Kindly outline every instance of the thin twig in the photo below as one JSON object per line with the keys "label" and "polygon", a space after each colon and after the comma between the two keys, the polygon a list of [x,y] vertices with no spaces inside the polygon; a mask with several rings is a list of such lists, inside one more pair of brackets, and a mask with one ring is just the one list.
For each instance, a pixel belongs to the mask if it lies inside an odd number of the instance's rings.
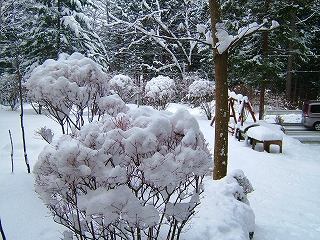
{"label": "thin twig", "polygon": [[5,234],[3,229],[2,226],[1,221],[1,217],[0,220],[0,232],[3,240],[6,240]]}

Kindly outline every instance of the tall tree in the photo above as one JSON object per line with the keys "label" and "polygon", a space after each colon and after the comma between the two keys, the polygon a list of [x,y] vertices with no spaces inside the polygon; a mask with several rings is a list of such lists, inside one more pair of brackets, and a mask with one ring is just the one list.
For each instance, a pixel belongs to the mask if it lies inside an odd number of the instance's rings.
{"label": "tall tree", "polygon": [[229,120],[228,97],[228,53],[232,51],[235,47],[241,43],[245,37],[253,34],[258,31],[267,31],[278,26],[277,22],[273,21],[270,28],[265,27],[267,21],[265,20],[260,24],[253,22],[244,27],[237,26],[238,30],[235,35],[231,35],[228,33],[226,25],[221,16],[221,5],[219,0],[210,0],[210,11],[213,42],[215,74],[216,88],[215,96],[216,100],[215,121],[215,134],[214,157],[214,166],[213,179],[220,179],[225,176],[227,172],[228,154],[228,124]]}
{"label": "tall tree", "polygon": [[[216,91],[215,97],[216,101],[215,112],[215,134],[214,157],[214,166],[213,179],[220,179],[227,175],[228,149],[228,124],[229,120],[228,97],[228,77],[227,73],[228,59],[228,51],[219,52],[218,48],[214,48],[214,59],[215,73]],[[221,8],[219,0],[210,0],[210,11],[212,31],[214,40],[214,43],[218,43],[219,40],[217,36],[218,28],[218,24],[222,22],[221,15]]]}
{"label": "tall tree", "polygon": [[23,47],[26,51],[25,54],[31,57],[39,63],[37,64],[42,64],[47,58],[57,59],[58,55],[63,52],[70,54],[74,52],[79,52],[88,56],[106,66],[107,55],[104,47],[98,35],[93,32],[91,25],[91,20],[85,13],[86,7],[92,2],[87,0],[80,0],[76,1],[72,0],[32,0],[36,3],[25,10],[28,14],[35,17],[31,20],[24,24],[24,28],[30,30],[21,35],[23,39],[25,39]]}
{"label": "tall tree", "polygon": [[26,18],[20,12],[21,8],[21,4],[17,1],[12,0],[5,3],[1,2],[0,6],[1,8],[1,12],[0,16],[1,20],[1,32],[0,39],[3,47],[1,48],[2,60],[3,71],[11,73],[14,76],[13,79],[18,79],[18,82],[13,81],[14,84],[18,83],[17,89],[19,89],[20,115],[20,122],[22,134],[22,140],[24,155],[25,163],[27,168],[27,172],[30,173],[30,168],[29,161],[27,155],[26,142],[25,138],[24,121],[23,97],[22,84],[22,75],[20,69],[20,63],[21,55],[20,53],[21,39],[18,37],[22,30],[20,23],[22,23],[19,21]]}
{"label": "tall tree", "polygon": [[200,22],[207,22],[208,8],[206,1],[198,1],[190,0],[184,1],[178,0],[162,1],[164,0],[141,1],[134,1],[122,0],[113,2],[108,5],[110,13],[108,16],[109,20],[108,25],[113,37],[117,36],[120,42],[126,43],[126,45],[119,49],[116,56],[135,57],[135,61],[139,64],[141,68],[154,74],[161,73],[166,73],[167,75],[178,74],[183,77],[184,73],[196,69],[200,69],[199,64],[201,60],[207,57],[203,53],[203,46],[199,46],[199,34],[196,30],[196,25]]}
{"label": "tall tree", "polygon": [[[309,79],[308,75],[312,76],[314,72],[318,72],[318,68],[316,66],[312,66],[311,62],[314,62],[314,56],[316,56],[318,47],[314,48],[314,44],[319,42],[316,36],[319,31],[320,14],[319,13],[320,5],[319,1],[311,0],[295,0],[286,4],[288,13],[286,18],[287,32],[286,46],[287,52],[286,85],[286,98],[289,103],[294,103],[300,99],[303,100],[306,95],[298,97],[297,91],[307,93],[302,89],[297,88],[307,85],[299,83],[308,82],[309,87],[307,95],[311,94],[312,84],[307,80]],[[319,74],[318,79],[319,81]]]}

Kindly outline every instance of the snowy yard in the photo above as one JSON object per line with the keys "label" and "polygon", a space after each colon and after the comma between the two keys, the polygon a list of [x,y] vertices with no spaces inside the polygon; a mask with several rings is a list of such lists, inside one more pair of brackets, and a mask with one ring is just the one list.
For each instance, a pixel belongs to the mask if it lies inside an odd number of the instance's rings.
{"label": "snowy yard", "polygon": [[[254,212],[256,225],[254,239],[261,240],[279,239],[294,240],[301,239],[305,240],[320,239],[320,145],[302,144],[289,136],[283,135],[283,153],[279,154],[277,149],[271,149],[271,153],[261,152],[258,145],[255,152],[243,142],[239,142],[233,137],[229,136],[229,154],[228,173],[240,168],[251,182],[254,190],[249,196],[250,205]],[[19,112],[13,112],[0,107],[0,136],[1,140],[0,151],[0,217],[7,239],[22,240],[54,240],[61,239],[64,228],[54,222],[50,214],[34,190],[34,181],[33,174],[27,174],[22,151]],[[219,182],[213,181],[209,175],[205,181],[205,190],[202,201],[197,213],[191,221],[188,232],[183,233],[181,239],[212,239],[231,240],[240,239],[236,230],[240,227],[230,225],[230,216],[224,216],[219,209],[224,209],[228,204],[216,199],[214,193],[218,191]],[[43,140],[37,139],[34,134],[39,128],[45,126],[53,130],[57,139],[61,134],[60,126],[43,115],[36,115],[32,109],[28,108],[25,112],[25,125],[27,141],[27,151],[31,166],[35,163],[40,152],[46,144]],[[187,108],[191,114],[195,116],[212,150],[214,138],[214,128],[210,126],[210,121],[200,115],[198,109],[190,109],[185,105],[171,104],[168,110],[174,112],[179,107]],[[14,174],[11,174],[11,166],[10,157],[11,149],[8,131],[10,129],[12,133],[14,144]],[[238,209],[229,209],[230,213]]]}

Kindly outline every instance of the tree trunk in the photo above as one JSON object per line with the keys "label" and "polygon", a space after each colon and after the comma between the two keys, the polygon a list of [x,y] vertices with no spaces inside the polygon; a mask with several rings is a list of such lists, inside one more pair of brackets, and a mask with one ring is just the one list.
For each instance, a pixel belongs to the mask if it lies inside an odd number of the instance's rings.
{"label": "tree trunk", "polygon": [[[267,74],[265,72],[262,76],[262,78],[260,90],[260,97],[259,114],[259,120],[263,120],[265,109],[264,110],[265,100],[266,82],[267,78]],[[263,33],[263,47],[262,54],[264,58],[267,57],[268,53],[268,32],[266,31],[264,32]]]}
{"label": "tree trunk", "polygon": [[[265,109],[264,110],[265,101],[265,97],[266,83],[267,75],[265,72],[262,76],[262,80],[260,90],[260,95],[259,114],[259,120],[263,120]],[[265,59],[268,55],[268,31],[264,31],[263,34],[263,43],[262,54]],[[267,14],[269,7],[269,0],[265,0],[265,4],[264,6],[266,14]]]}
{"label": "tree trunk", "polygon": [[[228,124],[229,120],[228,97],[227,67],[228,61],[228,50],[220,54],[215,48],[214,50],[215,81],[216,82],[215,99],[216,99],[215,114],[215,132],[214,155],[214,164],[213,179],[216,180],[220,179],[226,176],[227,172],[228,154]],[[220,1],[216,0],[210,0],[210,12],[212,29],[212,33],[215,44],[218,40],[215,35],[216,31],[216,23],[221,22]]]}
{"label": "tree trunk", "polygon": [[226,176],[227,172],[228,154],[228,125],[229,119],[228,96],[227,71],[228,53],[227,51],[222,54],[215,54],[214,58],[215,70],[215,78],[216,84],[215,97],[216,101],[215,110],[215,133],[214,156],[214,169],[213,178],[216,180],[220,179]]}
{"label": "tree trunk", "polygon": [[296,9],[293,9],[291,13],[290,27],[291,31],[291,38],[289,41],[288,52],[287,69],[286,84],[286,98],[288,103],[291,103],[292,99],[292,75],[294,55],[293,54],[294,41],[292,38],[293,38],[295,34],[296,20]]}
{"label": "tree trunk", "polygon": [[60,53],[62,52],[61,45],[61,17],[62,7],[61,0],[58,0],[57,3],[58,16],[57,17],[57,31],[56,42],[57,58],[58,58]]}
{"label": "tree trunk", "polygon": [[263,120],[264,114],[265,108],[264,110],[265,100],[265,91],[266,87],[265,80],[265,76],[261,77],[263,78],[261,83],[260,90],[259,107],[259,120]]}
{"label": "tree trunk", "polygon": [[4,0],[0,0],[0,26],[2,26],[2,1]]}
{"label": "tree trunk", "polygon": [[17,48],[16,51],[15,58],[16,62],[16,71],[19,83],[19,90],[20,108],[20,122],[22,134],[22,139],[24,154],[25,163],[27,168],[27,172],[30,173],[30,167],[27,155],[26,144],[25,134],[24,125],[24,119],[23,121],[24,114],[23,103],[22,78],[20,71],[19,58],[19,54]]}

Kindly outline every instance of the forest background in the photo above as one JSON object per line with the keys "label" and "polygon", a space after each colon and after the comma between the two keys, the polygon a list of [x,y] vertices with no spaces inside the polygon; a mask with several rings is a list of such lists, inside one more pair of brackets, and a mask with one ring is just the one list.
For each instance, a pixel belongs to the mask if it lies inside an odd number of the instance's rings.
{"label": "forest background", "polygon": [[[101,64],[111,77],[120,73],[130,76],[142,93],[147,81],[161,74],[174,79],[176,87],[176,101],[184,100],[188,92],[188,88],[194,80],[201,79],[214,81],[213,52],[210,44],[211,34],[209,7],[208,1],[198,0],[143,1],[78,0],[0,0],[0,100],[2,104],[9,105],[14,109],[19,101],[19,78],[27,79],[30,71],[48,59],[57,59],[60,53],[79,52]],[[280,26],[267,34],[257,32],[245,39],[229,54],[228,79],[229,88],[248,96],[255,106],[259,105],[259,94],[262,87],[267,89],[266,96],[272,96],[271,102],[278,104],[280,107],[295,108],[308,99],[318,99],[320,91],[319,71],[320,11],[319,0],[285,1],[241,1],[226,0],[221,2],[221,12],[225,28],[229,34],[236,34],[239,29],[253,22],[262,23],[265,19],[278,21]],[[268,2],[268,9],[264,8]]]}

